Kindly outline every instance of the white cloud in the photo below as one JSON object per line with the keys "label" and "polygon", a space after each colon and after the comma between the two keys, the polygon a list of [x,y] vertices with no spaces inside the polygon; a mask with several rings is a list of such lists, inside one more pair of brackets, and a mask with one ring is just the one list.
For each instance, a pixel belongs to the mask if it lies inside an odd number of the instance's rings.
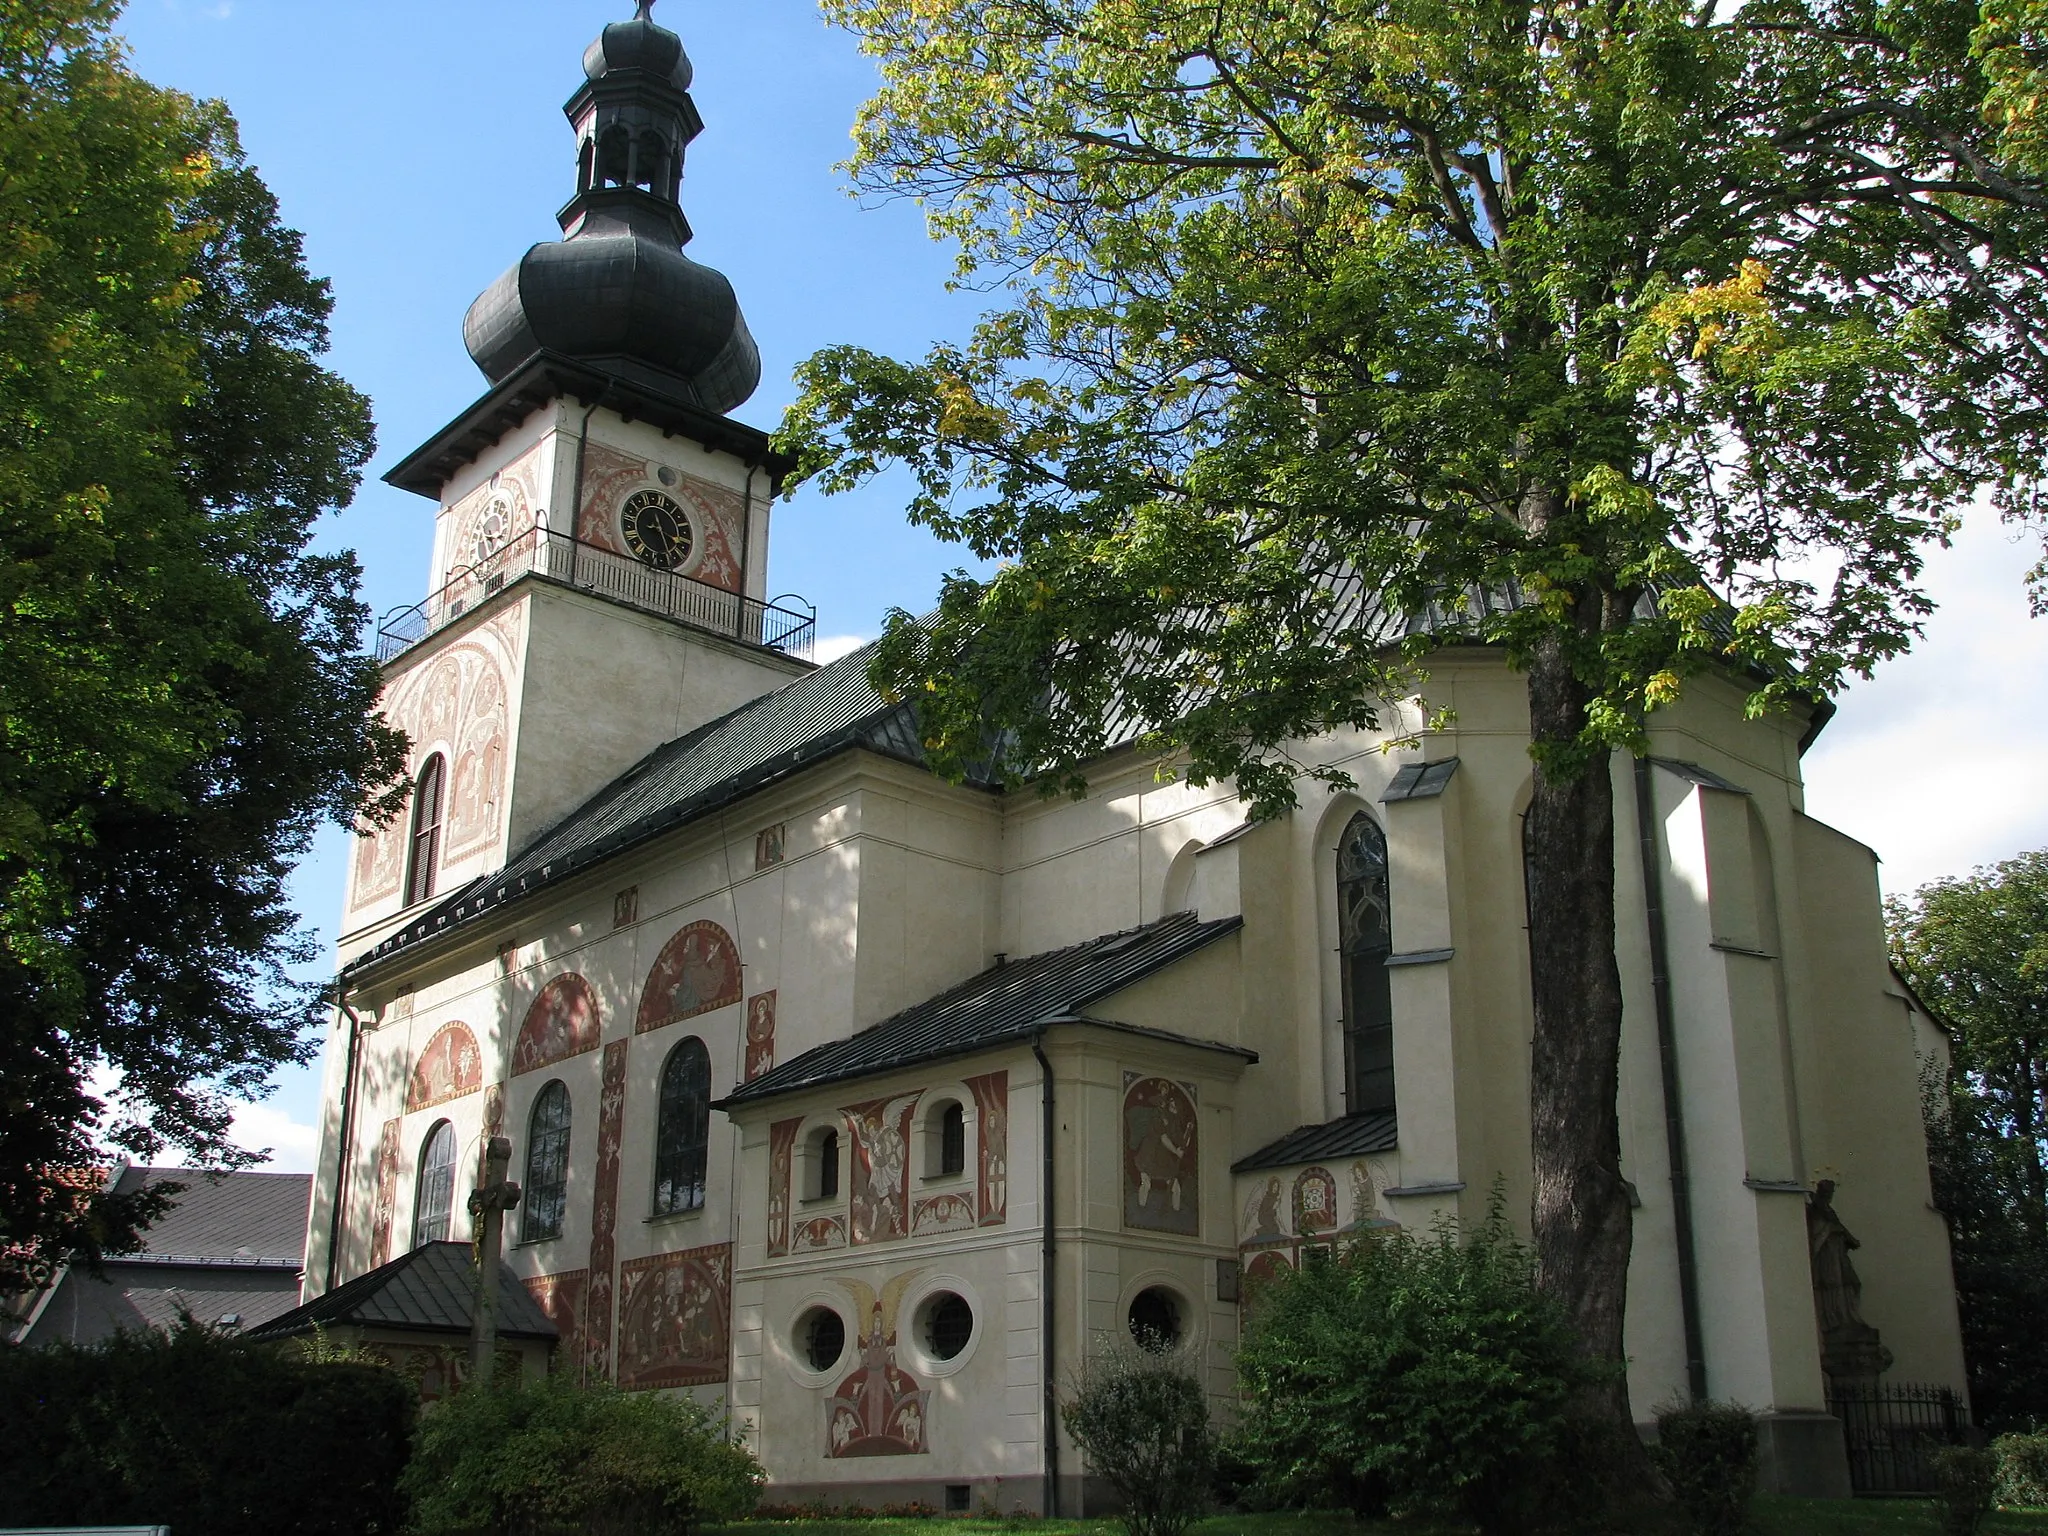
{"label": "white cloud", "polygon": [[824,637],[814,644],[813,659],[821,665],[841,658],[869,643],[871,637],[854,634]]}

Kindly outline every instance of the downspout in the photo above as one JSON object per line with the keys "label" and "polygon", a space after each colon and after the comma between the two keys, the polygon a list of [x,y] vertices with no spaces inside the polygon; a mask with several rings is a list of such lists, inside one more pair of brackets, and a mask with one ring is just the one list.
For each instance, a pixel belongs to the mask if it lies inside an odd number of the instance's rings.
{"label": "downspout", "polygon": [[331,1202],[329,1242],[324,1292],[335,1288],[351,1154],[355,1087],[362,1022],[347,1001],[346,983],[337,977],[334,990],[336,1008],[346,1017],[349,1031],[344,1080],[342,1090],[336,1176]]}
{"label": "downspout", "polygon": [[760,637],[747,635],[747,606],[749,598],[748,579],[751,554],[751,527],[753,500],[753,483],[757,467],[750,463],[747,467],[743,503],[742,541],[740,550],[738,607],[739,621],[736,627],[736,637],[745,642],[760,643]]}
{"label": "downspout", "polygon": [[580,534],[581,514],[584,508],[585,478],[585,466],[591,418],[609,394],[611,385],[608,381],[586,408],[580,428],[575,461],[571,519],[568,534],[571,540],[570,585],[575,583],[577,560],[581,545]]}
{"label": "downspout", "polygon": [[1041,1069],[1042,1125],[1041,1217],[1042,1221],[1041,1300],[1042,1304],[1041,1337],[1042,1412],[1044,1424],[1043,1471],[1043,1505],[1046,1518],[1058,1518],[1058,1431],[1055,1368],[1055,1284],[1057,1245],[1053,1198],[1055,1165],[1054,1142],[1057,1125],[1054,1081],[1051,1066],[1043,1048],[1043,1031],[1032,1039],[1032,1051]]}
{"label": "downspout", "polygon": [[1661,859],[1659,855],[1651,766],[1645,757],[1634,759],[1636,808],[1660,1063],[1673,1208],[1675,1246],[1689,1395],[1696,1404],[1708,1400],[1708,1383],[1700,1315],[1696,1247],[1678,1066],[1674,1003],[1669,964]]}

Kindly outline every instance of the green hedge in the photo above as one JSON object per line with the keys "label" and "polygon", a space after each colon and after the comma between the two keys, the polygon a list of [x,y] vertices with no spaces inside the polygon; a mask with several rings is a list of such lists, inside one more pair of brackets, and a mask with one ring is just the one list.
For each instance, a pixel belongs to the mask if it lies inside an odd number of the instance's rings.
{"label": "green hedge", "polygon": [[406,1509],[396,1487],[408,1456],[415,1411],[414,1390],[391,1371],[363,1364],[313,1364],[217,1334],[189,1321],[170,1334],[121,1334],[95,1345],[0,1349],[0,1481],[7,1524],[20,1525],[168,1524],[179,1536],[377,1536],[402,1529]]}

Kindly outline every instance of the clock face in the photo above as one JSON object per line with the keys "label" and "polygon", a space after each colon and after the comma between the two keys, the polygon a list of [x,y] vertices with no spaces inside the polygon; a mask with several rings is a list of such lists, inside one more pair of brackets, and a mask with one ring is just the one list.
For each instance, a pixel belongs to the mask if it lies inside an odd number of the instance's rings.
{"label": "clock face", "polygon": [[633,554],[649,566],[674,571],[687,563],[693,550],[694,534],[688,517],[676,502],[660,491],[646,488],[627,499],[622,512],[622,528],[627,543]]}

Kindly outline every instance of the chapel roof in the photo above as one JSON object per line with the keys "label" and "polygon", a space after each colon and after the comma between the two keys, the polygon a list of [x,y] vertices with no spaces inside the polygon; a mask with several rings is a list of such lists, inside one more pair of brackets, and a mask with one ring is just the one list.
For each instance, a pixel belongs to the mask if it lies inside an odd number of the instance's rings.
{"label": "chapel roof", "polygon": [[1325,1123],[1301,1126],[1232,1164],[1234,1173],[1293,1166],[1395,1150],[1397,1143],[1397,1121],[1393,1112],[1374,1112],[1343,1116]]}
{"label": "chapel roof", "polygon": [[[250,1339],[279,1339],[311,1332],[316,1328],[343,1325],[430,1332],[470,1332],[474,1314],[474,1276],[471,1244],[458,1241],[428,1242],[248,1332]],[[497,1318],[500,1337],[554,1340],[560,1335],[513,1271],[501,1263]]]}
{"label": "chapel roof", "polygon": [[1070,1023],[1128,1031],[1257,1060],[1256,1053],[1243,1048],[1089,1017],[1087,1010],[1093,1003],[1132,985],[1242,927],[1241,916],[1203,922],[1193,912],[1179,912],[1150,923],[1023,959],[1004,961],[849,1038],[824,1044],[797,1056],[735,1090],[716,1106],[726,1108],[911,1065],[968,1054],[1027,1038],[1052,1025]]}

